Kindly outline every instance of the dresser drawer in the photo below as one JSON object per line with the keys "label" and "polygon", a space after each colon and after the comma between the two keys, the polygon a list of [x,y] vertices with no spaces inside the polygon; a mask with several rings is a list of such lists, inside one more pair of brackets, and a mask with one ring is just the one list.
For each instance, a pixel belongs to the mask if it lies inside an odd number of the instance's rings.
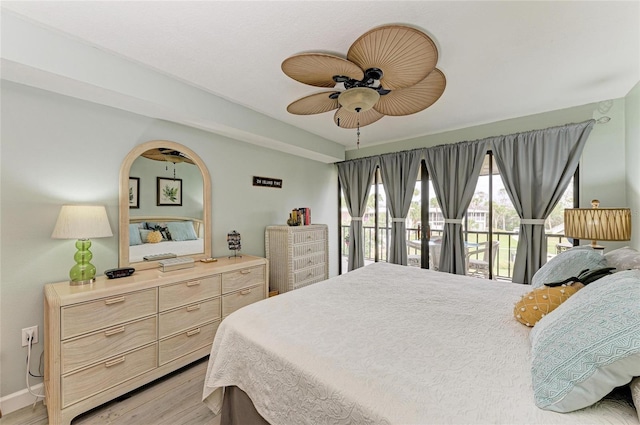
{"label": "dresser drawer", "polygon": [[225,273],[222,276],[222,290],[223,294],[256,285],[257,284],[265,282],[265,265],[249,268],[248,268],[233,272]]}
{"label": "dresser drawer", "polygon": [[265,298],[265,289],[264,284],[261,284],[222,296],[222,312],[223,318],[242,307],[261,300]]}
{"label": "dresser drawer", "polygon": [[62,343],[62,373],[67,373],[93,363],[131,350],[155,341],[157,333],[157,320],[156,315],[148,318],[130,322],[100,331],[67,340]]}
{"label": "dresser drawer", "polygon": [[62,377],[62,405],[65,407],[133,378],[157,367],[157,342],[138,349],[110,358],[93,366],[75,372]]}
{"label": "dresser drawer", "polygon": [[325,233],[325,229],[317,229],[319,230],[298,231],[292,232],[292,240],[293,244],[297,244],[306,243],[317,241],[322,241],[326,239]]}
{"label": "dresser drawer", "polygon": [[292,288],[290,289],[299,289],[312,284],[326,280],[326,278],[322,276],[318,276],[316,277],[310,278],[307,280],[302,281],[294,283]]}
{"label": "dresser drawer", "polygon": [[155,288],[136,292],[128,293],[68,307],[63,307],[61,313],[61,338],[65,339],[88,332],[113,326],[157,313],[157,293]]}
{"label": "dresser drawer", "polygon": [[221,299],[219,297],[186,306],[173,310],[161,313],[159,316],[159,338],[163,338],[172,334],[189,329],[221,317]]}
{"label": "dresser drawer", "polygon": [[297,284],[311,280],[318,281],[320,280],[314,280],[321,278],[321,280],[325,280],[326,264],[320,264],[313,267],[302,270],[294,273],[293,277],[294,289],[300,286]]}
{"label": "dresser drawer", "polygon": [[167,363],[203,347],[211,346],[220,321],[219,319],[214,322],[191,329],[185,331],[176,335],[160,341],[159,354],[159,366]]}
{"label": "dresser drawer", "polygon": [[221,275],[215,275],[200,279],[185,281],[180,283],[163,286],[159,288],[159,310],[163,311],[209,298],[220,295],[221,279]]}
{"label": "dresser drawer", "polygon": [[303,257],[299,257],[293,260],[293,271],[298,271],[307,268],[326,263],[326,253],[323,251]]}
{"label": "dresser drawer", "polygon": [[325,251],[326,242],[317,242],[299,245],[293,245],[292,250],[293,259],[300,257],[304,257],[316,253]]}

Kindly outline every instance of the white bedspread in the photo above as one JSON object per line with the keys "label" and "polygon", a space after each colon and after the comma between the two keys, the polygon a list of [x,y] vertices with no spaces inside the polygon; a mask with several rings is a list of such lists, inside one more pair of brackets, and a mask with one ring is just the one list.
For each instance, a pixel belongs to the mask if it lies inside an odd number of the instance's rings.
{"label": "white bedspread", "polygon": [[203,396],[208,406],[217,414],[221,407],[224,386],[236,385],[249,395],[259,413],[273,425],[397,424],[586,424],[590,423],[639,424],[635,409],[624,401],[606,400],[589,408],[567,414],[545,411],[535,407],[531,387],[529,330],[512,317],[513,305],[530,286],[498,282],[381,263],[376,263],[341,276],[247,306],[226,318],[220,325],[211,352]]}
{"label": "white bedspread", "polygon": [[144,256],[148,255],[168,253],[173,253],[179,256],[192,255],[204,252],[204,239],[201,238],[196,240],[178,241],[164,241],[156,243],[146,243],[139,245],[134,245],[129,247],[129,262],[139,262],[144,261]]}

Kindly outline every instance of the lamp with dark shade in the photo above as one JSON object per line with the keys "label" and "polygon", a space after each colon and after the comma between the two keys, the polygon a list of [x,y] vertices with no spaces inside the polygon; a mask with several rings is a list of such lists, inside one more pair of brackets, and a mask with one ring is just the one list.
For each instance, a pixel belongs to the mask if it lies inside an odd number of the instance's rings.
{"label": "lamp with dark shade", "polygon": [[628,241],[631,237],[631,212],[629,208],[599,208],[600,201],[596,200],[592,200],[592,208],[585,208],[565,209],[564,213],[565,237],[579,239],[591,240],[591,247],[595,249],[604,249],[602,245],[597,245],[597,241]]}
{"label": "lamp with dark shade", "polygon": [[109,237],[113,236],[104,206],[70,205],[64,205],[61,209],[53,232],[51,236],[54,239],[77,239],[76,245],[77,251],[74,256],[76,263],[71,269],[69,274],[71,285],[81,285],[93,283],[96,273],[96,267],[90,262],[93,256],[90,250],[91,244],[90,238],[96,238]]}

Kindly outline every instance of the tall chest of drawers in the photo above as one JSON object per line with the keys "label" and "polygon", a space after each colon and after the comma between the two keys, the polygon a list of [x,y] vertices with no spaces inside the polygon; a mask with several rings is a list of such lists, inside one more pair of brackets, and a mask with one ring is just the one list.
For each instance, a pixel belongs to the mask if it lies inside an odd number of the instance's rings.
{"label": "tall chest of drawers", "polygon": [[283,226],[279,225],[267,226],[265,233],[265,244],[266,256],[269,262],[271,290],[277,290],[281,293],[296,289],[324,280],[328,278],[328,226],[323,224],[314,224],[306,226]]}
{"label": "tall chest of drawers", "polygon": [[167,374],[209,354],[214,336],[221,321],[234,310],[268,297],[268,262],[263,258],[244,255],[236,258],[222,258],[213,263],[199,263],[193,268],[163,273],[158,270],[144,270],[125,278],[110,280],[100,276],[93,285],[71,286],[66,282],[45,285],[45,333],[44,338],[46,402],[50,424],[69,424],[75,416]]}

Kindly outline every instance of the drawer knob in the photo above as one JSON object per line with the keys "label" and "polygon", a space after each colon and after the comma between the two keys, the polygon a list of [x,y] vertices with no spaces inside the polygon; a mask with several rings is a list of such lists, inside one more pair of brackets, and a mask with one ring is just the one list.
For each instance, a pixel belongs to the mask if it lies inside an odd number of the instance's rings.
{"label": "drawer knob", "polygon": [[241,270],[240,273],[243,274],[249,274],[252,272],[249,270]]}
{"label": "drawer knob", "polygon": [[199,310],[201,306],[199,304],[197,305],[192,305],[187,307],[186,310],[189,312]]}
{"label": "drawer knob", "polygon": [[124,296],[120,296],[122,297],[113,298],[105,300],[105,304],[108,305],[110,305],[120,303],[125,301],[125,297]]}
{"label": "drawer knob", "polygon": [[105,367],[107,367],[108,368],[124,362],[125,360],[125,356],[120,357],[120,358],[105,362]]}
{"label": "drawer knob", "polygon": [[125,331],[125,327],[123,326],[121,326],[121,327],[108,330],[107,330],[103,333],[108,337],[116,334],[121,333]]}
{"label": "drawer knob", "polygon": [[201,328],[197,328],[187,332],[186,335],[189,337],[199,334],[201,332]]}
{"label": "drawer knob", "polygon": [[250,289],[247,289],[243,290],[239,293],[242,295],[246,295],[251,293],[251,290]]}
{"label": "drawer knob", "polygon": [[189,281],[191,282],[187,282],[186,286],[189,287],[200,285],[200,281]]}

